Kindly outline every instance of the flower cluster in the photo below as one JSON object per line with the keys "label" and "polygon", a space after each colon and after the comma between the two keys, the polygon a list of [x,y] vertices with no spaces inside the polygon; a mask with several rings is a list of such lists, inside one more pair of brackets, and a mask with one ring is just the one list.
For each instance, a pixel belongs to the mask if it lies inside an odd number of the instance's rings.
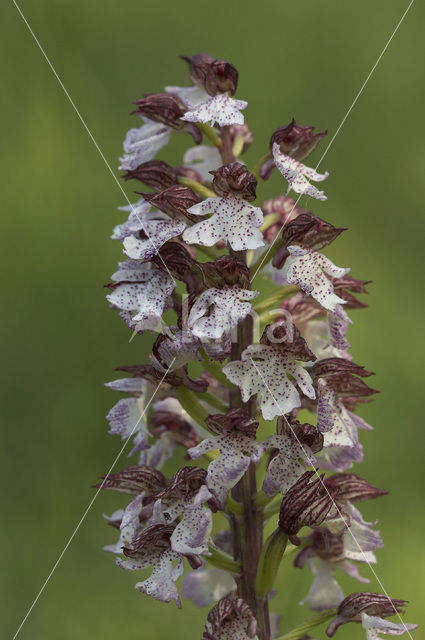
{"label": "flower cluster", "polygon": [[[159,600],[181,605],[181,594],[199,606],[214,605],[207,618],[203,640],[269,640],[278,636],[278,616],[268,613],[268,601],[280,562],[296,548],[295,567],[309,566],[314,580],[304,600],[314,611],[336,613],[326,632],[330,638],[345,622],[361,622],[368,640],[378,639],[380,633],[398,635],[415,627],[387,621],[387,617],[398,613],[404,601],[364,592],[345,597],[336,575],[340,570],[361,583],[369,582],[354,563],[373,564],[382,541],[375,524],[364,520],[356,504],[386,494],[350,470],[364,458],[358,431],[372,428],[354,411],[377,392],[365,381],[373,374],[352,361],[347,333],[352,322],[347,311],[367,306],[356,295],[365,293],[366,281],[355,279],[321,252],[345,230],[334,226],[297,204],[302,195],[323,202],[327,196],[313,184],[329,177],[303,163],[325,134],[292,122],[272,133],[268,151],[251,172],[241,158],[254,139],[243,115],[248,102],[235,98],[239,75],[233,64],[202,54],[182,58],[188,65],[192,86],[167,86],[163,93],[149,94],[135,101],[135,114],[143,123],[127,133],[120,165],[124,179],[143,183],[148,191],[135,187],[140,199],[132,205],[118,208],[129,216],[114,228],[112,238],[122,243],[124,258],[111,278],[107,298],[133,334],[153,334],[152,352],[148,362],[117,367],[128,375],[106,385],[124,395],[107,414],[111,433],[131,442],[132,466],[103,477],[98,487],[130,494],[131,502],[105,519],[120,533],[117,542],[104,548],[117,555],[117,565],[126,570],[152,570],[150,576],[135,585],[138,590]],[[155,157],[177,134],[184,134],[191,144],[177,167]],[[257,179],[266,180],[275,167],[288,184],[277,197],[257,202]],[[229,529],[213,533],[213,514],[218,511],[228,519]],[[274,518],[275,532],[263,543],[264,524]],[[171,471],[175,453],[185,456],[185,466]],[[277,286],[266,296],[259,286],[266,278]]]}

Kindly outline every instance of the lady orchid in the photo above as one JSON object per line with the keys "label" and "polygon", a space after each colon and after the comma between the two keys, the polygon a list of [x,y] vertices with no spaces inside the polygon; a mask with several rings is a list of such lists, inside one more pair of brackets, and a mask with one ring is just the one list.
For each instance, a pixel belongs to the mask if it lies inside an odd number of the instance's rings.
{"label": "lady orchid", "polygon": [[[211,606],[202,640],[264,640],[302,637],[317,625],[332,619],[325,633],[331,638],[344,623],[357,622],[364,628],[367,640],[376,640],[381,634],[400,635],[417,627],[387,620],[405,603],[380,594],[361,592],[346,597],[337,579],[340,571],[360,582],[368,582],[355,563],[376,563],[375,551],[384,545],[374,523],[365,522],[356,504],[386,494],[350,470],[364,457],[358,430],[371,428],[354,410],[376,392],[364,379],[373,374],[352,361],[347,333],[352,321],[347,311],[367,306],[355,296],[364,293],[367,282],[352,278],[348,268],[336,266],[322,251],[344,231],[297,205],[302,195],[323,202],[327,197],[312,184],[328,177],[303,163],[325,134],[292,122],[272,133],[269,150],[251,171],[240,158],[254,140],[243,115],[248,102],[235,98],[239,74],[233,64],[202,54],[182,58],[188,63],[192,87],[167,86],[164,91],[137,99],[135,113],[144,123],[126,133],[120,166],[125,178],[147,186],[133,205],[118,208],[129,216],[114,227],[112,238],[121,242],[124,258],[110,279],[108,301],[119,313],[133,334],[154,334],[149,361],[117,368],[127,375],[106,385],[124,395],[107,414],[111,433],[132,441],[131,466],[104,477],[98,487],[128,494],[130,502],[105,520],[119,531],[118,541],[104,548],[117,555],[117,566],[132,572],[150,568],[150,575],[136,584],[136,589],[156,599],[182,606],[182,596],[200,606]],[[319,614],[279,637],[279,615],[268,612],[278,568],[295,549],[295,567],[310,567],[314,580],[303,602]],[[156,157],[177,133],[193,136],[179,166],[173,167]],[[275,166],[286,181],[277,197],[257,201],[257,180],[266,180]],[[175,454],[184,451],[185,465],[169,477]],[[227,522],[227,528],[217,533],[214,518],[218,511]],[[260,284],[267,278],[276,285],[273,293],[265,295]],[[280,615],[283,606],[278,593],[273,602]],[[287,196],[290,190],[300,195],[296,201]],[[265,524],[273,532],[264,540]]]}

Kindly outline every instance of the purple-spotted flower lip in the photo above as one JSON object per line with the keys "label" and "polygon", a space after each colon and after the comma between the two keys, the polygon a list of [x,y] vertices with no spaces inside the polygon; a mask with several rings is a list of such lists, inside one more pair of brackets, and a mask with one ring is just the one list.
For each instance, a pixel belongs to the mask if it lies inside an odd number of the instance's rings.
{"label": "purple-spotted flower lip", "polygon": [[268,497],[272,497],[277,491],[285,494],[303,474],[308,466],[314,465],[316,461],[314,454],[323,447],[323,437],[314,426],[306,423],[302,425],[294,418],[284,416],[278,418],[277,427],[277,434],[268,437],[261,443],[265,450],[272,449],[266,475],[262,489]]}
{"label": "purple-spotted flower lip", "polygon": [[248,105],[247,101],[234,99],[226,94],[218,94],[204,102],[201,103],[187,111],[181,119],[186,122],[191,123],[210,123],[212,127],[216,124],[221,127],[233,125],[244,125],[245,120],[242,112]]}
{"label": "purple-spotted flower lip", "polygon": [[209,464],[207,478],[207,486],[217,499],[220,507],[224,508],[229,490],[235,486],[247,470],[251,462],[255,464],[259,462],[263,453],[263,446],[257,442],[253,433],[259,425],[256,421],[246,417],[243,411],[234,410],[224,414],[216,414],[206,419],[206,424],[220,435],[208,437],[195,447],[188,450],[188,454],[193,458],[199,458],[209,451],[218,449],[219,455]]}
{"label": "purple-spotted flower lip", "polygon": [[294,409],[301,406],[301,400],[297,389],[288,374],[294,379],[304,394],[311,398],[316,397],[308,372],[296,359],[290,352],[286,352],[278,345],[252,344],[242,352],[240,361],[231,361],[223,367],[223,372],[229,380],[240,388],[243,402],[247,402],[251,396],[257,394],[261,403],[262,416],[266,420],[271,420],[277,416],[289,413]]}
{"label": "purple-spotted flower lip", "polygon": [[197,216],[213,215],[186,229],[183,235],[183,240],[190,244],[198,244],[210,247],[220,240],[224,240],[233,249],[237,251],[259,248],[265,244],[260,228],[263,223],[263,214],[261,209],[237,198],[229,196],[225,198],[215,197],[210,197],[188,209],[189,214]]}
{"label": "purple-spotted flower lip", "polygon": [[224,287],[222,288],[211,288],[201,293],[191,307],[188,319],[188,328],[191,333],[202,341],[207,340],[218,340],[227,335],[250,313],[252,307],[250,301],[258,295],[258,291],[252,291],[241,289],[237,287]]}
{"label": "purple-spotted flower lip", "polygon": [[327,198],[322,191],[318,190],[315,186],[311,184],[311,180],[317,182],[325,180],[329,175],[329,173],[320,174],[315,170],[303,164],[294,158],[281,152],[278,143],[273,143],[272,148],[272,152],[275,165],[283,176],[288,182],[288,191],[292,190],[301,195],[307,195],[318,200],[325,201]]}
{"label": "purple-spotted flower lip", "polygon": [[295,245],[286,246],[286,251],[281,262],[283,266],[273,274],[276,282],[280,284],[289,284],[297,286],[320,303],[327,310],[334,311],[338,304],[344,304],[344,300],[335,294],[333,284],[330,277],[341,277],[347,274],[350,269],[337,267],[334,263],[322,254],[312,249],[302,247]]}

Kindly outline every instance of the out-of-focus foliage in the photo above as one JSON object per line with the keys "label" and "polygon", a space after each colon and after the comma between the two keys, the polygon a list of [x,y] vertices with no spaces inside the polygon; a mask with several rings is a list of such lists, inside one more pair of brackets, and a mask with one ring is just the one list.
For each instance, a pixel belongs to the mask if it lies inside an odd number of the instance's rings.
{"label": "out-of-focus foliage", "polygon": [[[1,25],[2,259],[2,433],[1,464],[3,496],[2,553],[3,594],[0,601],[4,637],[11,637],[91,499],[97,474],[107,471],[121,444],[106,434],[105,414],[116,398],[101,383],[114,378],[114,366],[142,361],[148,352],[146,338],[128,343],[130,335],[116,313],[107,309],[102,288],[119,258],[119,246],[107,238],[111,228],[123,218],[114,208],[125,200],[10,0],[6,0]],[[408,621],[424,622],[421,602],[424,515],[420,513],[423,422],[423,191],[424,92],[418,65],[423,44],[424,9],[416,2],[320,167],[331,172],[326,187],[328,202],[300,202],[333,223],[351,229],[332,246],[330,257],[338,264],[351,265],[354,277],[371,280],[368,310],[352,314],[355,322],[349,333],[356,361],[377,372],[374,384],[384,392],[361,411],[376,431],[362,434],[366,457],[360,473],[375,485],[392,490],[389,496],[364,507],[365,517],[378,518],[387,548],[378,552],[377,574],[390,595],[411,600]],[[233,63],[241,72],[237,97],[250,101],[245,114],[257,138],[246,159],[252,164],[265,152],[269,134],[295,116],[298,122],[330,131],[311,159],[314,167],[407,5],[407,0],[297,2],[237,0],[166,2],[95,0],[22,0],[23,11],[115,172],[124,132],[136,121],[129,114],[132,100],[171,84],[187,84],[187,68],[177,55],[204,51]],[[186,604],[182,613],[133,591],[134,576],[114,568],[113,557],[101,552],[101,545],[115,540],[116,533],[102,523],[101,512],[110,513],[118,503],[114,496],[102,494],[95,503],[19,636],[25,639],[182,640],[199,639],[207,612]],[[309,614],[297,604],[310,585],[310,574],[287,567],[281,573],[279,593],[270,607],[283,615],[282,630],[291,628]],[[283,181],[276,175],[258,190],[259,198],[275,193]],[[186,141],[179,135],[169,148],[178,164]],[[338,632],[348,640],[358,638],[362,630],[352,624]],[[358,588],[350,579],[343,581],[347,593]],[[381,590],[372,574],[370,591]],[[313,635],[323,639],[323,628]]]}

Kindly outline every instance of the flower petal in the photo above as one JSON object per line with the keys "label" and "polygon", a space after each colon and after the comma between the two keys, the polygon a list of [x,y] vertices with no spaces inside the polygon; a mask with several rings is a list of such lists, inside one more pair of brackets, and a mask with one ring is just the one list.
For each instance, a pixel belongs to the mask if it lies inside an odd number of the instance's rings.
{"label": "flower petal", "polygon": [[120,158],[119,170],[133,170],[143,163],[152,160],[160,149],[168,144],[171,134],[171,130],[164,124],[150,122],[143,125],[139,128],[133,128],[128,131],[123,145],[124,147],[125,155]]}
{"label": "flower petal", "polygon": [[217,198],[211,197],[189,208],[188,212],[195,215],[204,215],[213,213],[214,215],[186,229],[182,239],[190,244],[199,244],[210,247],[223,238],[234,250],[240,250],[255,249],[265,244],[260,228],[263,222],[263,214],[261,209],[235,197]]}
{"label": "flower petal", "polygon": [[291,245],[287,249],[290,255],[287,258],[282,268],[276,275],[275,279],[280,283],[293,284],[300,287],[306,294],[310,295],[315,299],[325,308],[334,312],[338,304],[345,304],[344,300],[335,295],[333,285],[331,281],[326,274],[336,277],[340,277],[345,274],[350,270],[348,269],[336,267],[331,261],[322,254],[313,250],[300,247],[295,245]]}
{"label": "flower petal", "polygon": [[132,317],[132,321],[138,330],[155,329],[160,321],[166,306],[167,299],[175,288],[176,284],[168,274],[150,265],[141,264],[135,261],[131,260],[120,264],[119,272],[113,274],[112,279],[118,281],[111,294],[105,297],[113,306],[126,311],[136,312]]}
{"label": "flower petal", "polygon": [[181,602],[175,582],[184,573],[184,566],[183,559],[173,551],[169,550],[162,553],[154,566],[152,574],[148,579],[135,585],[136,589],[151,596],[157,600],[167,602],[174,600],[179,608],[181,608]]}
{"label": "flower petal", "polygon": [[212,288],[205,291],[199,296],[191,308],[188,320],[188,325],[193,335],[201,339],[210,340],[215,340],[220,338],[226,334],[248,315],[251,309],[251,304],[245,301],[251,300],[258,295],[258,291],[250,291],[237,288]]}
{"label": "flower petal", "polygon": [[370,616],[365,613],[361,613],[362,627],[366,630],[366,640],[380,640],[380,634],[391,635],[400,635],[418,628],[418,624],[398,624],[376,616]]}
{"label": "flower petal", "polygon": [[324,174],[319,174],[314,170],[304,165],[290,156],[282,153],[278,144],[274,142],[272,150],[275,165],[284,177],[289,182],[289,189],[293,189],[297,193],[304,194],[319,200],[326,200],[327,198],[322,191],[320,191],[313,185],[308,180],[321,181],[328,177],[328,171]]}
{"label": "flower petal", "polygon": [[[124,253],[133,259],[147,260],[151,258],[165,242],[181,234],[185,230],[186,226],[185,222],[176,219],[172,219],[160,212],[153,212],[150,219],[145,221],[142,228],[148,238],[140,239],[134,235],[129,235],[123,239]],[[154,215],[156,219],[151,219]]]}
{"label": "flower petal", "polygon": [[185,113],[181,119],[190,122],[194,122],[211,123],[212,127],[216,123],[220,126],[226,126],[234,124],[244,125],[244,115],[239,111],[244,109],[249,105],[246,101],[234,99],[226,94],[219,94],[202,103]]}
{"label": "flower petal", "polygon": [[239,386],[244,403],[253,395],[258,394],[261,399],[261,409],[264,420],[272,420],[275,416],[287,414],[295,408],[299,407],[301,403],[299,395],[294,385],[287,376],[288,373],[296,379],[302,390],[308,397],[314,398],[315,394],[309,374],[293,357],[277,347],[266,345],[250,345],[241,355],[242,360],[231,362],[223,367],[223,371],[230,381]]}

